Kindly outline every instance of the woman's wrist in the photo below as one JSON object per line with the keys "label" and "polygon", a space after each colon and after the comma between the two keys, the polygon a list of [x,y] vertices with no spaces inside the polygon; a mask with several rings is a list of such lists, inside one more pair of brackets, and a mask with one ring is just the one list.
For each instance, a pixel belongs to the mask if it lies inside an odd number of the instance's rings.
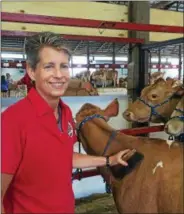
{"label": "woman's wrist", "polygon": [[110,165],[110,157],[108,156],[106,156],[106,167],[110,167],[111,163]]}

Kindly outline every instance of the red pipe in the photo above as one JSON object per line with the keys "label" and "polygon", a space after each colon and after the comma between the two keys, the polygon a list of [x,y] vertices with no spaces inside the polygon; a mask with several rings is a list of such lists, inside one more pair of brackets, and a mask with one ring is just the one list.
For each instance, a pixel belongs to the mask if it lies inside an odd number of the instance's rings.
{"label": "red pipe", "polygon": [[84,19],[78,18],[73,18],[57,17],[51,16],[35,15],[31,14],[15,13],[1,12],[1,17],[2,21],[15,22],[28,23],[43,24],[52,25],[71,26],[80,27],[95,28],[106,29],[121,30],[140,31],[157,32],[178,33],[183,34],[184,30],[184,27],[176,26],[159,25],[147,24],[134,23],[122,22],[118,22],[99,20]]}
{"label": "red pipe", "polygon": [[[96,36],[88,36],[70,35],[62,35],[62,34],[60,35],[64,38],[62,39],[75,40],[93,41],[102,42],[106,42],[123,43],[129,43],[140,44],[144,43],[144,39],[130,38],[114,37]],[[2,30],[1,32],[1,36],[5,36],[20,37],[28,37],[37,33],[39,32],[35,32],[19,31],[6,31]]]}
{"label": "red pipe", "polygon": [[[1,68],[20,68],[25,69],[26,67],[26,62],[24,61],[16,61],[2,60],[1,63]],[[90,63],[89,68],[117,68],[115,69],[122,68],[127,68],[127,64],[91,64]],[[154,64],[150,65],[150,68],[159,68],[157,67],[171,69],[176,68],[174,69],[179,68],[179,65],[172,65],[168,64],[170,65],[165,64],[161,65],[157,64]],[[72,64],[72,68],[87,68],[87,65],[85,64]],[[20,67],[20,62],[23,65],[21,66]],[[9,65],[6,64],[9,63]],[[17,65],[18,63],[19,67]]]}
{"label": "red pipe", "polygon": [[[128,135],[133,135],[146,134],[155,132],[159,132],[164,130],[164,125],[162,125],[160,126],[143,127],[139,128],[127,129],[120,130],[120,132]],[[75,175],[73,176],[74,180],[82,180],[80,179],[84,178],[100,175],[100,173],[95,169],[91,170],[87,170],[83,171],[82,172]]]}
{"label": "red pipe", "polygon": [[146,134],[154,132],[159,132],[164,130],[164,125],[159,125],[159,126],[143,127],[130,129],[126,129],[120,130],[120,132],[128,135],[133,135]]}
{"label": "red pipe", "polygon": [[74,175],[73,178],[75,180],[81,180],[81,179],[95,176],[100,175],[100,173],[95,169],[91,169],[93,170],[88,170],[82,171],[80,174],[80,172]]}

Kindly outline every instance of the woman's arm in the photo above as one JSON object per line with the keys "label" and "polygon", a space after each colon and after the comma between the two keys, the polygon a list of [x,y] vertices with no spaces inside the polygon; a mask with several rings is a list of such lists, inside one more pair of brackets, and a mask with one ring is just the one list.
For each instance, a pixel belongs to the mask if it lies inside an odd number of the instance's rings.
{"label": "woman's arm", "polygon": [[[73,168],[85,168],[96,167],[105,166],[106,164],[106,157],[100,156],[94,156],[78,153],[74,152],[73,155]],[[128,150],[121,151],[118,153],[109,157],[109,164],[112,166],[117,164],[121,164],[127,167],[128,163],[122,159],[122,155],[123,156],[131,157],[135,152],[135,150],[131,150],[127,149]]]}

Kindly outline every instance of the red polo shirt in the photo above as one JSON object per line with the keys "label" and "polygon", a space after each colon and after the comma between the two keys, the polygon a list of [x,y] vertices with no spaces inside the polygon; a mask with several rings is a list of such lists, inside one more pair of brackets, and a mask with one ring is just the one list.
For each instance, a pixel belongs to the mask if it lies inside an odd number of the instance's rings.
{"label": "red polo shirt", "polygon": [[7,213],[74,213],[74,208],[75,202],[72,187],[72,182],[71,178],[72,174],[72,165],[73,145],[77,140],[75,133],[71,110],[67,105],[60,101],[62,112],[61,116],[62,120],[62,132],[58,129],[56,121],[53,111],[40,95],[37,92],[33,87],[27,97],[6,109],[2,114],[2,173],[10,174],[14,174],[13,181],[4,198],[4,205]]}
{"label": "red polo shirt", "polygon": [[27,73],[26,73],[23,78],[20,79],[17,84],[19,85],[24,84],[27,86],[27,87],[28,93],[33,86],[34,86],[31,79]]}

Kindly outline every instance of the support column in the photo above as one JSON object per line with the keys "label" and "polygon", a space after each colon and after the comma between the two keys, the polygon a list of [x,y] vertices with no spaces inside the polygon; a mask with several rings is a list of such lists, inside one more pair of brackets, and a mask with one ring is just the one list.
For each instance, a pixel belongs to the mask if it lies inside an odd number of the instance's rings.
{"label": "support column", "polygon": [[158,67],[159,65],[158,71],[161,71],[161,50],[159,48],[158,53]]}
{"label": "support column", "polygon": [[[128,95],[131,99],[133,101],[139,96],[141,91],[148,82],[149,76],[148,69],[149,59],[148,52],[144,51],[141,49],[141,45],[136,45],[130,44],[129,47],[129,51],[128,60],[129,64],[128,69]],[[148,1],[129,1],[129,7],[128,11],[129,17],[129,22],[138,23],[149,24],[150,22],[150,2]],[[129,37],[132,38],[140,38],[145,40],[146,45],[149,41],[149,32],[133,31],[129,31]],[[137,127],[148,126],[148,124],[147,123],[141,124],[137,123],[133,123],[131,128]]]}
{"label": "support column", "polygon": [[[115,70],[116,70],[114,66],[115,66],[116,62],[115,57],[116,56],[115,51],[115,43],[113,43],[113,55],[112,60],[113,68],[113,72],[115,72]],[[117,82],[114,78],[113,83],[114,87],[118,86],[117,85]]]}
{"label": "support column", "polygon": [[178,54],[179,60],[179,69],[178,76],[181,81],[182,69],[182,47],[183,46],[179,45],[179,56]]}
{"label": "support column", "polygon": [[89,71],[90,63],[90,49],[89,40],[87,43],[87,71]]}
{"label": "support column", "polygon": [[[115,55],[116,57],[115,50],[116,44],[114,42],[113,44],[113,50],[112,63],[114,65],[116,64]],[[115,70],[115,69],[114,68],[114,70]]]}
{"label": "support column", "polygon": [[[145,58],[144,62],[141,62],[140,55],[141,54],[143,54],[138,45],[134,45],[130,44],[129,47],[129,51],[128,62],[133,64],[132,65],[128,72],[128,94],[134,101],[144,86],[144,85],[148,83],[148,53],[145,53]],[[138,23],[149,24],[150,20],[150,2],[148,1],[129,1],[129,12],[128,10],[129,18],[129,22]],[[141,38],[145,40],[146,45],[149,41],[149,32],[133,31],[129,31],[129,37],[132,38]],[[146,66],[146,73],[141,73],[141,68],[140,64],[142,63],[142,66]]]}

